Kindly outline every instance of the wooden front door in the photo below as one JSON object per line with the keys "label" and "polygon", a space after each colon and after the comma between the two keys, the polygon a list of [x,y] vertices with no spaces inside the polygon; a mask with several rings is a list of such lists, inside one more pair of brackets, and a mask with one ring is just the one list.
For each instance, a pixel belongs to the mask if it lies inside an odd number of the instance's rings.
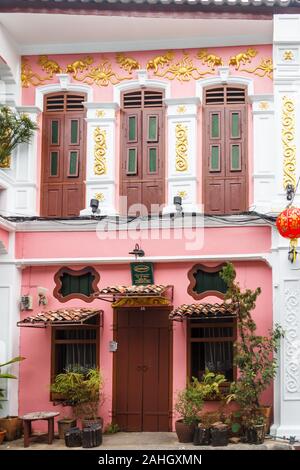
{"label": "wooden front door", "polygon": [[229,86],[222,86],[205,89],[203,140],[204,144],[203,151],[203,169],[204,207],[205,213],[216,214],[230,214],[242,212],[248,209],[247,158],[247,116],[246,93],[245,88]]}
{"label": "wooden front door", "polygon": [[119,345],[114,355],[114,419],[123,431],[151,431],[155,432],[171,430],[171,326],[168,317],[170,310],[166,308],[146,308],[142,310],[138,308],[121,308],[115,310],[115,339]]}
{"label": "wooden front door", "polygon": [[149,213],[158,213],[160,205],[164,203],[164,126],[163,93],[155,90],[137,90],[137,91],[125,93],[122,98],[122,122],[121,145],[120,190],[120,196],[127,196],[127,212],[125,204],[121,202],[121,209],[123,213],[135,214],[138,212],[145,215]]}
{"label": "wooden front door", "polygon": [[57,93],[45,96],[45,111],[43,117],[42,175],[41,184],[41,215],[49,217],[60,217],[79,216],[80,210],[84,208],[85,151],[84,137],[85,133],[85,112],[83,104],[86,95],[73,93]]}

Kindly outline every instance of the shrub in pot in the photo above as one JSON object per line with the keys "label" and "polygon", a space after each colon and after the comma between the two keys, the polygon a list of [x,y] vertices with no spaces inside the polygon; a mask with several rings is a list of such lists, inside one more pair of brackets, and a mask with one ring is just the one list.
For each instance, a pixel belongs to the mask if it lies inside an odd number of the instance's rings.
{"label": "shrub in pot", "polygon": [[[4,438],[8,441],[11,441],[21,437],[23,428],[23,423],[21,419],[17,416],[8,416],[0,418],[0,429],[5,432]],[[26,358],[18,356],[0,365],[0,379],[18,379],[15,375],[8,373],[1,373],[1,368],[23,360]],[[2,408],[1,401],[4,397],[3,389],[0,388],[0,409]]]}
{"label": "shrub in pot", "polygon": [[197,424],[199,420],[199,413],[203,406],[203,398],[200,390],[197,385],[198,383],[197,379],[193,378],[192,382],[188,383],[186,388],[178,392],[176,401],[175,405],[175,409],[178,414],[180,419],[175,422],[175,428],[179,442],[193,442],[194,432]]}
{"label": "shrub in pot", "polygon": [[61,396],[61,404],[72,406],[74,418],[81,418],[83,427],[86,427],[99,421],[102,427],[103,425],[103,420],[98,416],[99,408],[103,401],[103,396],[102,392],[103,384],[103,377],[101,371],[96,368],[91,368],[87,369],[80,367],[73,367],[68,369],[63,373],[57,375],[51,387],[51,391]]}
{"label": "shrub in pot", "polygon": [[254,290],[247,289],[242,292],[240,286],[235,280],[235,273],[233,265],[229,263],[221,271],[221,276],[226,283],[228,288],[226,295],[226,299],[230,300],[237,308],[238,341],[234,344],[234,362],[238,370],[238,377],[236,381],[231,384],[230,393],[227,397],[227,403],[234,399],[239,405],[241,410],[249,410],[252,416],[262,416],[261,405],[260,401],[262,393],[270,386],[277,373],[277,354],[283,334],[282,328],[278,325],[266,335],[258,335],[256,324],[252,317],[251,313],[255,306],[256,301],[261,291],[260,287]]}

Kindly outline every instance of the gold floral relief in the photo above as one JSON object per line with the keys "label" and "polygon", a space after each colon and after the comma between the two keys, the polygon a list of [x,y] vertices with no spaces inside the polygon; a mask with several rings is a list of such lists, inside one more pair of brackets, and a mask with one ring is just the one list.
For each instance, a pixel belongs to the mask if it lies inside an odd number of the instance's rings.
{"label": "gold floral relief", "polygon": [[235,70],[239,70],[241,65],[245,65],[247,63],[251,63],[252,59],[256,56],[258,52],[254,49],[252,48],[248,48],[246,52],[241,52],[235,55],[230,57],[229,62],[229,66],[234,66]]}
{"label": "gold floral relief", "polygon": [[176,171],[183,172],[188,170],[188,127],[181,124],[176,124],[175,132],[176,136]]}
{"label": "gold floral relief", "polygon": [[107,149],[106,136],[106,129],[100,129],[98,126],[94,131],[94,144],[95,142],[94,151],[94,174],[98,176],[103,175],[107,173],[107,168],[106,153]]}
{"label": "gold floral relief", "polygon": [[103,59],[97,66],[90,67],[88,71],[85,73],[76,74],[73,78],[78,81],[86,83],[90,85],[94,84],[100,87],[105,87],[110,84],[115,85],[119,83],[124,80],[128,80],[132,79],[132,76],[124,76],[122,77],[112,70],[112,65],[107,59]]}
{"label": "gold floral relief", "polygon": [[283,185],[285,189],[289,183],[295,188],[296,186],[296,155],[295,134],[295,105],[293,99],[286,96],[282,97],[282,133],[283,155]]}
{"label": "gold floral relief", "polygon": [[183,190],[179,190],[177,193],[177,196],[181,197],[183,200],[187,198],[188,194],[187,191]]}
{"label": "gold floral relief", "polygon": [[262,77],[260,78],[266,77],[270,78],[272,81],[273,75],[273,68],[274,70],[272,59],[270,58],[263,58],[265,59],[261,59],[261,61],[259,65],[252,69],[240,69],[240,71],[243,71],[248,73],[252,73],[257,76]]}
{"label": "gold floral relief", "polygon": [[223,61],[221,57],[213,54],[210,54],[206,51],[208,50],[199,50],[197,54],[197,58],[202,61],[202,63],[207,65],[208,66],[213,70],[214,70],[216,66],[221,66],[223,65]]}
{"label": "gold floral relief", "polygon": [[170,301],[166,298],[160,297],[148,297],[144,296],[146,297],[127,297],[119,299],[112,303],[112,307],[126,307],[145,306],[166,305],[170,305]]}
{"label": "gold floral relief", "polygon": [[285,61],[290,61],[294,60],[294,55],[292,51],[290,50],[286,50],[285,52],[284,50],[283,59]]}
{"label": "gold floral relief", "polygon": [[3,158],[0,163],[0,168],[9,169],[11,168],[11,156],[7,156]]}
{"label": "gold floral relief", "polygon": [[105,197],[103,193],[102,192],[99,192],[95,193],[95,200],[96,198],[99,202],[103,202],[105,199]]}
{"label": "gold floral relief", "polygon": [[167,78],[168,80],[172,80],[176,79],[181,82],[189,81],[192,79],[197,80],[208,74],[214,74],[213,70],[208,70],[201,72],[199,68],[194,65],[193,60],[188,54],[189,53],[184,52],[181,60],[175,62],[170,64],[167,69],[161,72],[157,72],[153,73],[157,76]]}
{"label": "gold floral relief", "polygon": [[186,106],[184,105],[179,105],[177,108],[177,113],[182,114],[186,113]]}
{"label": "gold floral relief", "polygon": [[122,53],[117,53],[116,56],[116,60],[120,67],[131,74],[134,70],[136,70],[140,69],[140,65],[138,61],[131,57],[124,56],[126,55]]}

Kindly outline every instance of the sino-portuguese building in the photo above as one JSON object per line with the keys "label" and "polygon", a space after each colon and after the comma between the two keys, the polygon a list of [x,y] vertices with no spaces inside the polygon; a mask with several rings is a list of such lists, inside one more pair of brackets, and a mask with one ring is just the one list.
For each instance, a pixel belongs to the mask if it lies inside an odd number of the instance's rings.
{"label": "sino-portuguese building", "polygon": [[[167,431],[173,429],[175,396],[191,376],[201,377],[206,368],[224,373],[229,383],[237,376],[233,361],[233,343],[236,338],[236,312],[223,301],[226,288],[218,274],[226,262],[233,262],[242,288],[262,288],[254,314],[260,333],[265,333],[277,322],[284,328],[277,378],[262,398],[265,404],[273,404],[274,414],[273,434],[300,436],[299,410],[300,404],[300,294],[299,259],[292,263],[288,259],[288,241],[280,237],[274,225],[275,216],[287,205],[287,188],[296,188],[299,175],[300,49],[300,9],[298,2],[274,1],[223,1],[138,1],[2,1],[0,4],[0,103],[29,116],[39,125],[30,144],[21,144],[0,168],[0,362],[17,355],[24,356],[16,382],[8,384],[3,413],[12,415],[47,409],[65,411],[50,395],[50,385],[56,374],[74,366],[102,368],[105,400],[100,411],[106,423],[115,422],[125,431]],[[296,191],[294,206],[300,202]]]}

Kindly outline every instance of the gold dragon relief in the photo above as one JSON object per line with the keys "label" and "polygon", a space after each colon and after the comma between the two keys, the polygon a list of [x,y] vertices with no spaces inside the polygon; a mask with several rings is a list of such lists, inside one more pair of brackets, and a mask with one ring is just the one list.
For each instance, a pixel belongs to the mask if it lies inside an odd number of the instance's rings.
{"label": "gold dragon relief", "polygon": [[190,79],[198,80],[205,76],[209,74],[214,75],[215,73],[212,69],[201,71],[194,63],[192,58],[187,52],[183,52],[183,55],[181,59],[168,65],[163,71],[159,72],[160,71],[154,72],[155,75],[161,77],[166,78],[169,80],[177,80],[180,82],[186,82],[192,80]]}

